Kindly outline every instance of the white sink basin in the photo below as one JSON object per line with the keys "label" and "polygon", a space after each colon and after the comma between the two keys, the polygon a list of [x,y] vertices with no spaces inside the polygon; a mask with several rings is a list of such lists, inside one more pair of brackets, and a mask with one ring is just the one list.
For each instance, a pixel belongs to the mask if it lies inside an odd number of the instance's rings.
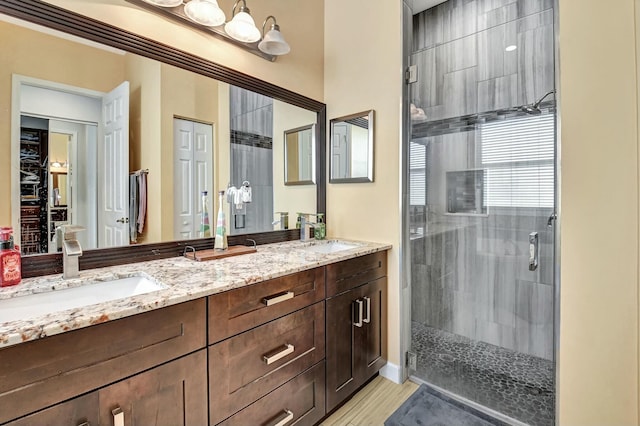
{"label": "white sink basin", "polygon": [[98,282],[77,287],[21,296],[0,300],[0,323],[16,320],[25,320],[47,314],[120,299],[156,291],[166,288],[165,286],[154,282],[141,275],[113,280]]}
{"label": "white sink basin", "polygon": [[304,248],[304,250],[309,251],[316,253],[328,254],[356,248],[360,245],[345,242],[337,241],[330,241],[325,243],[317,243]]}

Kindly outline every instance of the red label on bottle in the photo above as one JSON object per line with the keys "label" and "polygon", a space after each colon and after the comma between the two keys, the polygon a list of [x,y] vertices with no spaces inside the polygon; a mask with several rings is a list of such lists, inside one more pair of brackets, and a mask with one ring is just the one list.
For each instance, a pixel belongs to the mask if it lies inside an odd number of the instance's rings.
{"label": "red label on bottle", "polygon": [[21,272],[20,255],[16,253],[14,254],[5,254],[2,258],[2,282],[7,283],[19,282],[21,278]]}

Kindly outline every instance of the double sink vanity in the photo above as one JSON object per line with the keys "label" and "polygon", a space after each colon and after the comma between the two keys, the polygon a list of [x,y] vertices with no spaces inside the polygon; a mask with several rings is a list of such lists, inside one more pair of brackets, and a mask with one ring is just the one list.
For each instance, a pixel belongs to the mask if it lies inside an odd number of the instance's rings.
{"label": "double sink vanity", "polygon": [[79,278],[64,280],[58,275],[25,279],[20,285],[0,290],[0,407],[0,424],[19,425],[314,425],[366,383],[386,363],[386,244],[347,241],[289,242],[261,245],[255,253],[201,263],[181,257],[82,271]]}

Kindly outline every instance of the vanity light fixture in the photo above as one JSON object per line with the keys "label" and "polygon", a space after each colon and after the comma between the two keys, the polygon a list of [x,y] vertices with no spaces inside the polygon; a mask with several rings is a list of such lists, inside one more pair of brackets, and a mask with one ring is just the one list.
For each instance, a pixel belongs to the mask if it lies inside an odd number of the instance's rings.
{"label": "vanity light fixture", "polygon": [[[234,39],[243,42],[249,43],[258,41],[260,38],[260,32],[256,26],[254,21],[250,14],[250,10],[246,6],[246,0],[238,0],[234,5],[232,12],[232,20],[226,23],[224,28],[227,34]],[[242,4],[236,14],[236,9],[240,3]]]}
{"label": "vanity light fixture", "polygon": [[190,0],[184,7],[185,14],[194,22],[208,27],[220,26],[225,22],[226,18],[225,14],[219,6],[216,0]]}
{"label": "vanity light fixture", "polygon": [[[262,32],[257,28],[245,0],[236,0],[232,10],[231,20],[225,23],[226,16],[218,4],[218,0],[125,0],[128,2],[179,21],[206,32],[271,61],[275,61],[277,56],[289,53],[290,47],[284,39],[274,16],[268,16],[263,23]],[[273,21],[269,30],[265,33],[266,25],[271,20]]]}
{"label": "vanity light fixture", "polygon": [[[258,44],[258,48],[265,53],[277,56],[287,54],[290,50],[290,46],[284,39],[274,16],[270,15],[265,20],[262,27],[262,41]],[[271,28],[265,35],[265,27],[270,18],[273,22]]]}

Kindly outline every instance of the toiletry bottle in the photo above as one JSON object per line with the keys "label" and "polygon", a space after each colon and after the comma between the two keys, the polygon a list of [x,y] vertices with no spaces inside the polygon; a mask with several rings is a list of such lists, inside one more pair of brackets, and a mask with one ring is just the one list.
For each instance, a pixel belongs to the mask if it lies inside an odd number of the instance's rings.
{"label": "toiletry bottle", "polygon": [[202,195],[202,213],[200,231],[200,237],[205,238],[211,237],[210,223],[209,219],[208,206],[208,192],[203,190]]}
{"label": "toiletry bottle", "polygon": [[21,282],[21,257],[20,252],[14,245],[12,233],[13,231],[11,227],[0,227],[0,287],[15,285]]}
{"label": "toiletry bottle", "polygon": [[317,217],[317,222],[314,226],[314,235],[315,239],[320,240],[324,240],[326,237],[326,225],[324,222],[324,214],[318,212]]}
{"label": "toiletry bottle", "polygon": [[226,231],[226,224],[224,212],[223,208],[224,198],[225,191],[219,191],[219,206],[217,220],[215,237],[214,248],[218,250],[226,250],[228,247]]}

